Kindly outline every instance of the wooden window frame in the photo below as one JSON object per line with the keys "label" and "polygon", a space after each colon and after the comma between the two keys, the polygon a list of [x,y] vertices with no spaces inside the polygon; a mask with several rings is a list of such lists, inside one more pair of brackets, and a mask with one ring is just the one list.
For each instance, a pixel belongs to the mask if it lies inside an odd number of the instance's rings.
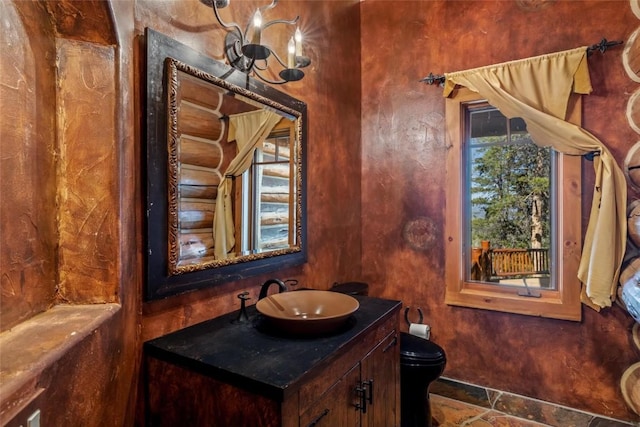
{"label": "wooden window frame", "polygon": [[[241,206],[236,210],[241,211],[244,205],[250,214],[240,213],[244,218],[236,216],[236,224],[248,224],[246,230],[236,225],[236,235],[247,239],[251,242],[250,246],[257,249],[258,244],[257,240],[256,231],[259,227],[260,217],[258,197],[257,167],[265,163],[261,161],[257,161],[258,151],[257,149],[253,156],[252,162],[249,168],[243,174],[242,182],[244,187],[249,188],[249,191],[239,191],[236,195],[236,200],[241,201]],[[293,145],[295,140],[295,126],[293,121],[283,119],[272,129],[265,141],[277,139],[286,135],[288,139],[288,146],[291,154],[295,154]],[[291,178],[295,175],[295,158],[290,157],[287,162],[289,165],[289,206],[294,206],[294,200],[296,192],[296,180]],[[288,232],[288,244],[293,245],[296,239],[295,230],[296,217],[297,213],[295,209],[288,213],[289,219],[287,224]],[[245,194],[246,199],[243,199],[242,194]],[[284,164],[283,160],[277,161]],[[265,251],[265,249],[261,249],[259,252]]]}
{"label": "wooden window frame", "polygon": [[[556,285],[554,290],[536,289],[541,294],[539,298],[520,296],[516,287],[500,286],[465,279],[465,250],[463,226],[465,198],[463,188],[464,154],[464,105],[484,100],[481,96],[465,88],[457,88],[446,101],[446,136],[447,150],[446,167],[447,171],[445,237],[445,279],[446,285],[445,304],[566,320],[580,321],[582,310],[580,299],[581,284],[577,276],[582,244],[581,207],[582,203],[581,196],[582,181],[581,172],[581,156],[574,156],[557,153],[555,199],[557,215],[551,263]],[[581,124],[581,98],[576,95],[571,98],[566,119],[575,124]]]}

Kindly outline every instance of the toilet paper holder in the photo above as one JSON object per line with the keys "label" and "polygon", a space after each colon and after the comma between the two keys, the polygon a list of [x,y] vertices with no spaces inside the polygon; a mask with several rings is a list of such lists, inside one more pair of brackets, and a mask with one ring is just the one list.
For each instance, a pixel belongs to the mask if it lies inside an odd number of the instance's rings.
{"label": "toilet paper holder", "polygon": [[421,308],[418,307],[417,309],[419,317],[418,323],[412,323],[409,319],[409,315],[410,307],[406,307],[404,314],[406,323],[407,322],[409,335],[412,335],[429,340],[430,338],[430,326],[423,323],[424,319],[424,316]]}
{"label": "toilet paper holder", "polygon": [[[404,313],[404,317],[406,322],[408,326],[410,326],[412,322],[410,322],[409,317],[409,312],[411,308],[412,307],[406,307]],[[424,317],[423,314],[421,307],[417,307],[417,310],[419,315],[419,319],[418,324],[423,324]]]}

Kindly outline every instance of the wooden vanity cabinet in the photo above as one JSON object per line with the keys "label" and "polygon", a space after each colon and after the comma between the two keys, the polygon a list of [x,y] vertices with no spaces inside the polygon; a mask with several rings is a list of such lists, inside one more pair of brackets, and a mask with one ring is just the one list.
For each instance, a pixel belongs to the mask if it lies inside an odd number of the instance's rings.
{"label": "wooden vanity cabinet", "polygon": [[[300,427],[324,427],[347,426],[375,427],[394,426],[399,425],[399,397],[397,393],[397,387],[399,383],[399,373],[398,350],[399,344],[397,331],[393,331],[359,362],[349,370],[316,401],[312,402],[300,418]],[[305,406],[302,400],[299,405]]]}
{"label": "wooden vanity cabinet", "polygon": [[[184,351],[186,337],[165,341],[161,338],[145,345],[145,359],[147,379],[146,402],[146,426],[191,425],[221,427],[390,427],[400,426],[400,381],[398,315],[400,303],[394,302],[384,309],[384,316],[372,321],[365,317],[356,319],[357,326],[353,331],[323,340],[276,340],[257,335],[253,337],[258,343],[244,351],[257,353],[255,371],[261,373],[268,367],[277,376],[284,372],[292,378],[276,388],[261,380],[262,376],[238,378],[223,371],[211,361],[213,349],[202,352],[204,340]],[[273,348],[260,349],[261,341],[273,343]],[[361,307],[369,300],[386,301],[364,297]],[[220,348],[212,341],[209,348]],[[195,347],[201,352],[195,357]],[[175,357],[179,349],[180,357]]]}
{"label": "wooden vanity cabinet", "polygon": [[305,412],[300,415],[299,421],[299,425],[307,427],[338,426],[359,426],[360,413],[354,406],[360,402],[356,395],[356,389],[360,382],[360,373],[359,366],[355,366],[341,378],[319,399],[310,406]]}
{"label": "wooden vanity cabinet", "polygon": [[400,397],[399,393],[400,377],[400,364],[399,359],[400,341],[398,331],[395,331],[377,346],[362,363],[362,378],[368,378],[371,398],[367,412],[363,414],[363,420],[362,425],[366,427],[389,426],[400,426]]}

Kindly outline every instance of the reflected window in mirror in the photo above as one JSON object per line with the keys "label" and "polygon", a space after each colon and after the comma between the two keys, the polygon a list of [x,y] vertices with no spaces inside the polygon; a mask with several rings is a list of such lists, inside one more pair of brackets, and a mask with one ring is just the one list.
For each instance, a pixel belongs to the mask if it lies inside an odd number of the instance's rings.
{"label": "reflected window in mirror", "polygon": [[261,147],[256,150],[251,167],[243,176],[243,185],[251,190],[242,192],[244,196],[242,212],[243,219],[239,222],[245,226],[240,231],[242,237],[241,250],[243,254],[281,249],[287,248],[296,244],[296,235],[295,231],[296,217],[296,209],[291,209],[293,195],[296,194],[294,162],[295,148],[293,144],[295,137],[293,121],[283,118],[270,134]]}
{"label": "reflected window in mirror", "polygon": [[[199,75],[180,61],[170,60],[168,64],[169,73],[175,76],[169,95],[169,105],[175,105],[175,114],[169,113],[169,206],[170,250],[176,250],[170,273],[177,274],[234,262],[235,258],[295,249],[298,241],[296,234],[296,217],[289,223],[289,212],[295,212],[297,171],[295,160],[299,139],[296,132],[298,120],[296,115],[278,109],[211,83],[213,76]],[[170,202],[176,199],[175,208]]]}
{"label": "reflected window in mirror", "polygon": [[[529,135],[523,118],[508,118],[476,94],[464,88],[456,91],[446,102],[447,144],[449,148],[447,156],[445,303],[452,305],[571,320],[581,320],[580,283],[577,276],[581,245],[581,157],[560,154],[544,146],[534,144]],[[572,100],[569,117],[572,122],[580,122],[579,97]]]}

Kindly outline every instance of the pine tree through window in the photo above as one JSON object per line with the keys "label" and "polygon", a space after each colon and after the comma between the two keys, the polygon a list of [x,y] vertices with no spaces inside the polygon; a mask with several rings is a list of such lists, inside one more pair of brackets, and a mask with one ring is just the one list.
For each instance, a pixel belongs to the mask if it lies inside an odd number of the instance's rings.
{"label": "pine tree through window", "polygon": [[465,107],[465,157],[466,161],[465,192],[468,202],[466,216],[468,226],[465,237],[467,246],[471,248],[467,262],[466,274],[468,279],[510,286],[524,286],[524,280],[530,288],[554,289],[555,285],[551,280],[549,258],[552,228],[550,215],[552,198],[551,193],[552,184],[551,163],[554,159],[551,150],[535,145],[528,134],[524,120],[517,118],[508,119],[498,110],[485,103]]}
{"label": "pine tree through window", "polygon": [[[561,154],[541,146],[545,141],[534,144],[526,129],[525,120],[518,118],[508,119],[497,109],[468,89],[458,88],[446,101],[447,172],[445,238],[445,304],[570,320],[581,320],[580,285],[577,275],[582,245],[581,200],[581,157]],[[576,96],[570,103],[566,120],[580,124],[580,98]]]}

